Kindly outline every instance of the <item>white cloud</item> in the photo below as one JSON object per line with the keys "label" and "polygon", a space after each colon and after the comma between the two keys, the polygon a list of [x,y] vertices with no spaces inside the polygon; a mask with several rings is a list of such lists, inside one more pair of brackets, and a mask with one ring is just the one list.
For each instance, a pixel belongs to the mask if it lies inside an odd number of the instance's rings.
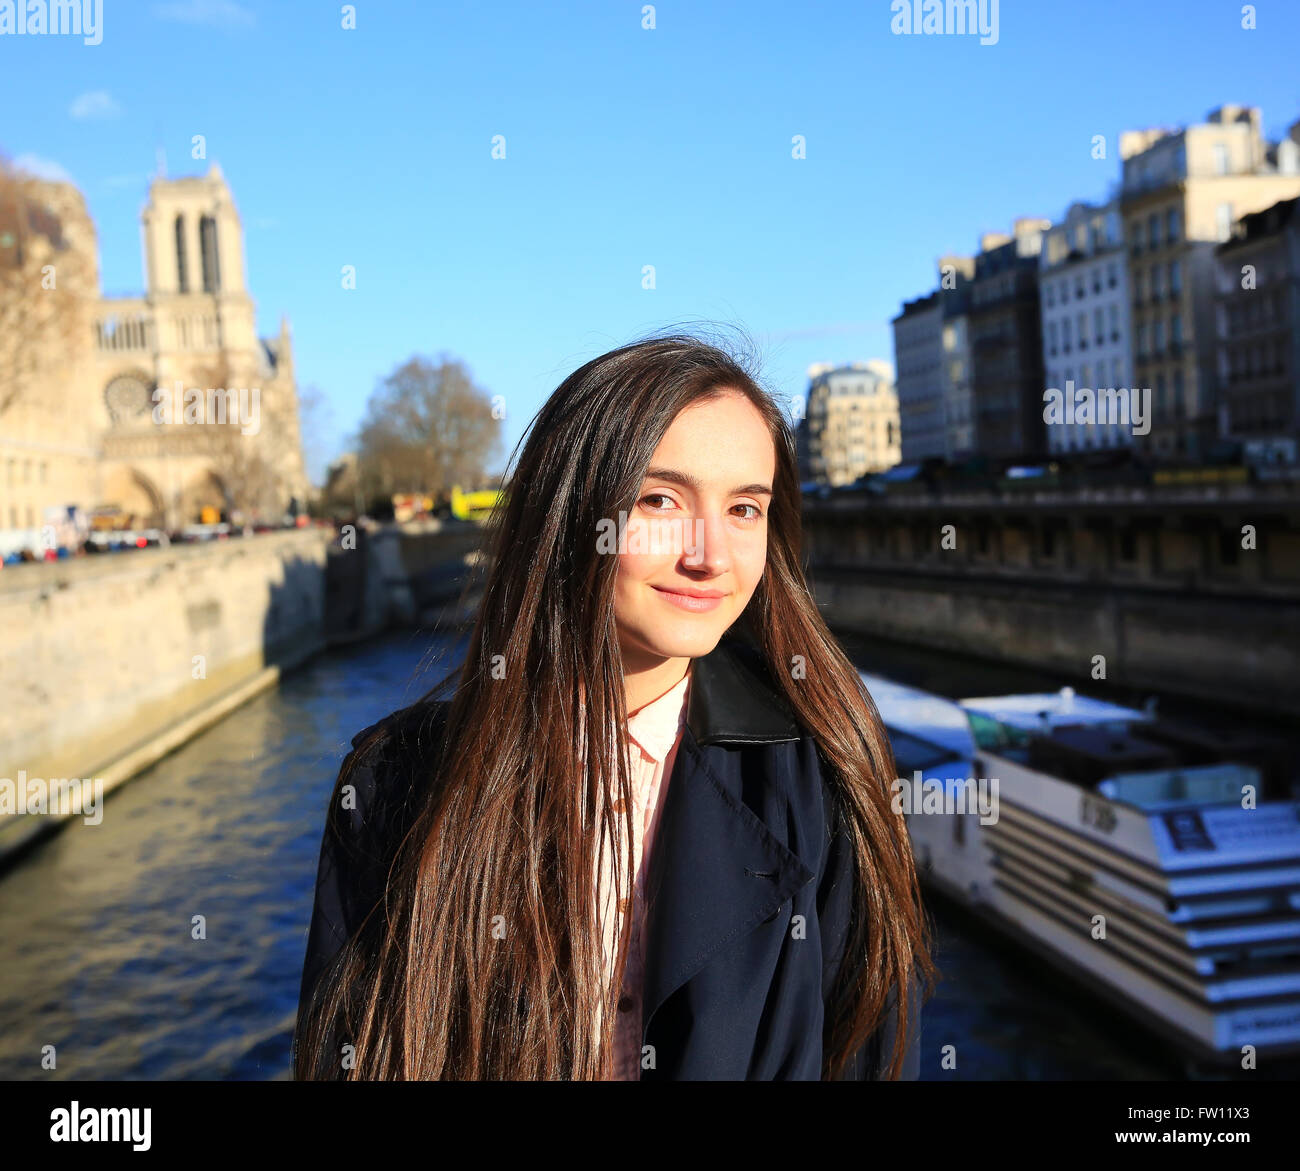
{"label": "white cloud", "polygon": [[13,160],[13,166],[17,170],[47,181],[74,183],[71,175],[57,162],[32,154],[25,154],[17,157]]}
{"label": "white cloud", "polygon": [[69,113],[72,118],[78,120],[105,119],[114,118],[120,115],[122,111],[120,106],[107,90],[100,90],[85,93],[77,97],[70,106]]}
{"label": "white cloud", "polygon": [[256,22],[254,13],[233,0],[171,0],[154,6],[154,13],[159,19],[230,29],[251,28]]}

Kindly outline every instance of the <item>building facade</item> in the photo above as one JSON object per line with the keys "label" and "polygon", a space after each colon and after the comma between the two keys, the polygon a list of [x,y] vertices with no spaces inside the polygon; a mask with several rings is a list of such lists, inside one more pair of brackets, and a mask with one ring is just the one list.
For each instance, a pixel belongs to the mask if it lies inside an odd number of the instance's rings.
{"label": "building facade", "polygon": [[902,312],[892,320],[897,384],[896,388],[901,430],[900,458],[903,462],[912,463],[933,456],[947,455],[947,420],[944,405],[943,309],[938,292],[933,293],[903,304]]}
{"label": "building facade", "polygon": [[1247,215],[1235,223],[1232,237],[1216,249],[1216,314],[1218,407],[1222,433],[1258,447],[1276,447],[1294,463],[1300,438],[1300,198],[1282,201],[1265,210]]}
{"label": "building facade", "polygon": [[834,486],[852,483],[864,474],[881,471],[900,462],[899,402],[889,364],[878,360],[839,366],[816,366],[811,369],[805,421],[808,446],[808,469],[812,480]]}
{"label": "building facade", "polygon": [[[1039,275],[1043,357],[1046,386],[1065,394],[1108,389],[1132,389],[1134,372],[1130,347],[1129,301],[1121,216],[1118,201],[1099,206],[1078,202],[1069,208],[1064,218],[1045,233],[1039,260]],[[1072,412],[1067,420],[1046,425],[1047,449],[1053,453],[1131,446],[1135,437],[1132,416],[1125,421],[1110,418],[1076,422]]]}
{"label": "building facade", "polygon": [[1293,125],[1290,138],[1274,145],[1263,138],[1259,108],[1225,105],[1211,112],[1205,122],[1176,131],[1154,130],[1127,132],[1121,136],[1122,177],[1121,200],[1132,303],[1132,349],[1138,384],[1152,389],[1153,417],[1150,433],[1137,440],[1162,457],[1196,460],[1222,435],[1218,397],[1218,334],[1216,323],[1215,247],[1230,238],[1235,220],[1300,194],[1300,143]]}
{"label": "building facade", "polygon": [[1037,457],[1045,451],[1043,412],[1044,382],[1038,276],[1043,233],[1050,227],[1050,220],[1022,217],[1014,222],[1012,234],[988,233],[982,239],[970,295],[970,341],[973,363],[972,389],[974,448],[982,455],[997,458]]}
{"label": "building facade", "polygon": [[[199,519],[206,507],[234,520],[274,519],[305,507],[309,490],[302,454],[291,336],[285,319],[276,337],[259,339],[245,277],[242,225],[225,179],[215,164],[204,177],[154,178],[142,216],[145,291],[140,297],[104,298],[99,292],[96,236],[80,193],[68,183],[35,183],[36,203],[56,218],[69,269],[80,273],[79,302],[85,312],[72,335],[49,339],[64,357],[41,363],[0,419],[0,528],[29,531],[41,527],[48,508],[115,509],[135,527],[175,528]],[[168,416],[160,407],[180,408]]]}
{"label": "building facade", "polygon": [[975,269],[974,257],[950,255],[939,258],[940,283],[938,293],[942,309],[941,354],[940,382],[945,422],[945,457],[951,460],[963,460],[974,454],[974,419],[970,325],[971,285]]}

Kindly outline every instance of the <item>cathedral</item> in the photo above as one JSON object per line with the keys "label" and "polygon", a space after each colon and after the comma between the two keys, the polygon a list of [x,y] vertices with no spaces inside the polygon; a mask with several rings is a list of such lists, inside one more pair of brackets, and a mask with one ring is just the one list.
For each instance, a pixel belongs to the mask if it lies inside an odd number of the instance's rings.
{"label": "cathedral", "polygon": [[[9,362],[17,383],[0,396],[0,530],[38,530],[52,510],[76,506],[139,528],[175,528],[204,519],[274,522],[305,509],[309,490],[301,447],[291,334],[283,318],[277,336],[260,339],[246,282],[242,225],[228,186],[215,163],[204,176],[152,179],[142,217],[144,294],[130,297],[103,297],[99,288],[97,240],[80,191],[67,182],[23,181],[28,199],[23,282],[18,291],[31,299],[29,310],[57,305],[55,328],[21,327],[23,306],[8,305],[9,333],[39,349],[28,362]],[[159,409],[182,398],[201,404],[231,402],[230,418]]]}

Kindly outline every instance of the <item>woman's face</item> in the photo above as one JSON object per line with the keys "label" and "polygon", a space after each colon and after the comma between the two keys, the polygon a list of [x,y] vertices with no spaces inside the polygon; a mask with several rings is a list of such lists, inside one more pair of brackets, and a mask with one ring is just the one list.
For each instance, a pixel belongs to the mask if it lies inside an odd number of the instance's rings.
{"label": "woman's face", "polygon": [[648,670],[667,659],[696,658],[709,653],[746,607],[764,572],[776,453],[764,419],[748,399],[734,390],[719,397],[689,406],[678,414],[656,449],[631,514],[627,517],[625,545],[621,538],[614,610],[626,670]]}

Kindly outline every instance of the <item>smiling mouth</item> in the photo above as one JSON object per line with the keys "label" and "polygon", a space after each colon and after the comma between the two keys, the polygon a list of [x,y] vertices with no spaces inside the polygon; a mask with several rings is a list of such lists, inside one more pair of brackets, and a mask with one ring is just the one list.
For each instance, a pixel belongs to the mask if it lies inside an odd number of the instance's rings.
{"label": "smiling mouth", "polygon": [[677,607],[691,612],[705,612],[717,608],[726,595],[720,591],[708,591],[690,592],[660,587],[652,587],[667,601]]}

